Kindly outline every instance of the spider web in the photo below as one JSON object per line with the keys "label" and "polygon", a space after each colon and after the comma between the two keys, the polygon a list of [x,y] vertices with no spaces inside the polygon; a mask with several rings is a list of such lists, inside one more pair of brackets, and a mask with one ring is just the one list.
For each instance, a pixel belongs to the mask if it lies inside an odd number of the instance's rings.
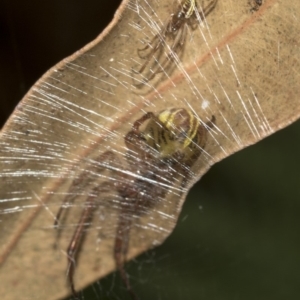
{"label": "spider web", "polygon": [[[116,46],[96,46],[82,55],[78,60],[67,62],[64,68],[54,71],[48,80],[35,88],[25,104],[18,107],[18,113],[2,136],[2,172],[1,223],[5,224],[1,241],[5,252],[11,237],[21,228],[23,240],[11,250],[11,256],[19,259],[3,266],[0,272],[11,278],[8,282],[21,278],[17,271],[9,275],[10,268],[36,269],[36,287],[20,288],[19,293],[30,299],[56,299],[66,292],[66,248],[80,217],[84,201],[93,187],[107,180],[120,180],[110,170],[88,173],[86,188],[73,191],[76,197],[60,227],[61,235],[57,241],[54,226],[55,216],[74,179],[95,164],[97,156],[107,150],[113,150],[121,161],[108,161],[120,174],[126,172],[124,137],[133,122],[147,111],[157,112],[170,107],[191,108],[203,123],[216,116],[216,127],[210,131],[207,144],[199,160],[192,170],[195,181],[214,163],[234,152],[265,137],[280,127],[278,112],[282,107],[271,96],[277,94],[278,98],[293,87],[297,90],[291,79],[297,75],[297,69],[292,69],[289,76],[285,71],[292,64],[278,56],[280,46],[280,54],[285,57],[283,43],[274,39],[273,29],[269,27],[262,40],[257,39],[264,19],[251,12],[252,1],[242,1],[238,4],[219,0],[215,9],[202,20],[198,14],[195,29],[188,27],[183,46],[172,50],[173,37],[161,35],[160,53],[151,56],[143,74],[133,73],[146,61],[136,53],[161,32],[173,12],[178,9],[175,1],[132,1],[127,3],[122,22],[107,39],[107,45],[119,41]],[[227,162],[227,171],[216,171],[205,178],[202,187],[193,189],[194,202],[190,201],[180,216],[178,230],[163,246],[147,253],[132,262],[126,268],[135,292],[143,299],[249,299],[259,295],[265,299],[271,295],[275,299],[288,294],[294,298],[300,261],[293,254],[299,247],[294,229],[297,225],[297,214],[288,214],[287,206],[291,206],[298,210],[297,196],[287,196],[283,191],[291,189],[281,187],[277,193],[271,183],[272,194],[262,199],[257,190],[268,175],[274,183],[281,172],[291,173],[285,167],[280,154],[274,152],[272,141],[265,151],[275,157],[255,174],[253,165],[263,163],[248,151],[243,158],[251,162],[242,166],[238,158]],[[104,189],[78,258],[75,284],[82,287],[107,266],[109,270],[113,264],[112,251],[118,216],[118,204],[123,199],[114,191]],[[179,191],[180,183],[167,185],[169,192],[162,204],[135,222],[130,237],[131,256],[164,240],[175,224],[182,202]],[[85,293],[81,294],[82,299],[130,299],[118,275],[114,273],[104,280],[93,284],[89,295]],[[274,91],[274,84],[261,83],[269,80],[274,82],[285,75],[280,91]],[[268,70],[274,68],[270,60],[275,58],[280,71],[272,78]],[[276,160],[276,172],[262,176],[264,169],[270,168]],[[162,71],[147,81],[151,72],[162,63]],[[271,9],[276,1],[266,1],[260,11]],[[197,1],[199,13],[211,1]],[[283,11],[279,17],[279,23],[287,27]],[[289,177],[289,188],[293,186],[296,175]],[[289,110],[296,110],[297,104],[291,101]],[[245,192],[248,180],[253,184],[251,189]],[[163,63],[168,54],[172,55],[170,62]],[[236,28],[249,28],[232,34]],[[246,42],[252,46],[240,49]],[[278,282],[284,282],[283,287],[277,288]],[[272,216],[266,217],[271,206]],[[246,180],[240,180],[241,170]],[[258,280],[253,274],[262,273]],[[292,53],[294,58],[299,59],[299,54]],[[273,142],[276,148],[282,142]],[[60,291],[49,295],[52,289]],[[34,254],[23,259],[30,252]]]}

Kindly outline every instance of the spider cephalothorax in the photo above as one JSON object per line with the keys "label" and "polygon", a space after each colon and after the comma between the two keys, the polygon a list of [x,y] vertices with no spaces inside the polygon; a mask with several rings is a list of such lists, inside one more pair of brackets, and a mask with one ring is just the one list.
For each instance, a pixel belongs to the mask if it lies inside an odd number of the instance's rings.
{"label": "spider cephalothorax", "polygon": [[[132,127],[125,137],[126,151],[124,155],[127,165],[117,171],[117,176],[119,180],[108,182],[117,192],[120,198],[119,205],[119,214],[113,253],[116,265],[127,288],[133,299],[138,299],[131,287],[126,273],[124,269],[124,264],[128,250],[130,230],[132,223],[146,212],[152,209],[158,202],[162,201],[174,183],[174,178],[180,179],[182,189],[193,175],[191,168],[198,159],[206,143],[208,130],[214,125],[214,117],[207,124],[202,124],[193,112],[184,108],[173,108],[164,110],[157,114],[150,111],[134,122]],[[69,267],[68,278],[72,293],[76,298],[76,293],[73,280],[76,256],[86,233],[85,229],[97,207],[97,202],[101,196],[101,185],[95,187],[89,192],[79,222],[67,249]],[[107,161],[119,160],[118,156],[112,151],[106,151],[93,161],[109,168]],[[78,193],[78,183],[89,173],[85,171],[75,180],[69,189],[69,196]],[[57,226],[63,211],[63,205],[57,214],[55,225]],[[74,196],[65,198],[64,203],[74,201]]]}

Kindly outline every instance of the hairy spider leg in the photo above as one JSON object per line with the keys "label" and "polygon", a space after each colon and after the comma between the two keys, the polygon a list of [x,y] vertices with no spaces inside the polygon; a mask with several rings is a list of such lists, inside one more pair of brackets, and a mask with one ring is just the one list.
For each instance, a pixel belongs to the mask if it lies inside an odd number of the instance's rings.
{"label": "hairy spider leg", "polygon": [[[59,226],[60,220],[62,219],[64,220],[67,216],[68,208],[73,204],[75,200],[78,196],[84,190],[89,183],[88,179],[90,178],[92,173],[99,173],[99,167],[103,167],[101,164],[106,161],[110,161],[113,159],[118,159],[116,155],[111,151],[106,151],[100,155],[94,160],[92,162],[88,168],[81,173],[79,177],[74,180],[68,191],[67,195],[64,199],[56,215],[54,222],[54,228],[57,229],[57,233],[56,240],[59,239],[63,228]],[[57,242],[54,246],[56,248],[57,246]]]}
{"label": "hairy spider leg", "polygon": [[68,274],[67,274],[72,294],[76,298],[74,299],[78,299],[78,295],[76,291],[75,292],[74,282],[73,277],[74,279],[74,275],[76,264],[76,257],[77,251],[80,247],[82,243],[85,234],[84,230],[91,218],[94,207],[93,206],[93,201],[90,196],[86,202],[85,207],[80,219],[67,250],[68,264]]}
{"label": "hairy spider leg", "polygon": [[166,56],[162,63],[159,63],[159,59],[160,58],[156,59],[156,69],[150,71],[152,72],[151,76],[147,78],[147,82],[153,79],[156,75],[156,74],[164,72],[168,67],[171,62],[175,60],[176,62],[177,50],[178,48],[183,47],[184,43],[186,39],[187,30],[187,26],[185,23],[178,31],[178,32],[171,46],[172,47],[167,47],[169,51],[166,55]]}
{"label": "hairy spider leg", "polygon": [[86,200],[84,205],[84,209],[82,213],[79,221],[75,231],[70,242],[67,250],[68,266],[68,274],[67,274],[71,291],[74,297],[78,300],[78,295],[75,289],[74,282],[74,276],[76,265],[76,258],[78,251],[80,248],[86,235],[85,228],[89,227],[96,207],[95,201],[98,197],[101,192],[103,192],[103,186],[108,184],[110,182],[106,181],[94,188],[91,193]]}
{"label": "hairy spider leg", "polygon": [[85,180],[93,173],[98,173],[99,171],[99,167],[103,167],[101,164],[105,161],[118,160],[117,156],[111,151],[106,151],[97,157],[97,159],[91,161],[89,168],[88,168],[82,172],[78,178],[75,178],[71,186],[68,191],[68,194],[64,199],[56,215],[54,222],[54,227],[58,229],[59,222],[63,214],[63,213],[66,209],[65,205],[68,203],[68,204],[72,204],[78,195],[77,192],[84,190],[85,187],[89,184],[89,180]]}
{"label": "hairy spider leg", "polygon": [[[166,194],[166,188],[161,188],[154,183],[150,184],[146,180],[150,178],[154,181],[159,181],[159,176],[155,173],[151,171],[149,173],[144,170],[143,177],[146,179],[136,179],[135,185],[129,185],[120,191],[120,195],[123,199],[121,206],[116,234],[114,249],[114,256],[117,269],[125,286],[133,300],[138,300],[138,297],[131,287],[130,281],[124,267],[128,250],[130,232],[132,224],[132,220],[135,219],[144,213],[145,209],[149,209],[157,202],[154,200],[158,199]],[[161,178],[162,182],[168,176],[173,178],[173,172],[171,177],[170,167],[164,164],[160,164],[159,172],[164,174],[167,176]],[[141,196],[140,190],[147,186],[147,190],[142,190],[146,193]]]}
{"label": "hairy spider leg", "polygon": [[[166,189],[158,187],[155,183],[149,184],[145,178],[154,180],[152,181],[160,180],[156,173],[150,172],[144,172],[145,179],[137,179],[136,184],[132,186],[128,185],[120,194],[124,200],[121,204],[121,213],[120,211],[116,235],[114,249],[114,256],[117,269],[125,286],[133,300],[138,300],[139,298],[133,290],[131,286],[130,281],[124,267],[128,250],[130,232],[132,224],[132,220],[135,219],[144,213],[145,209],[150,209],[156,202],[155,200],[163,197],[166,193]],[[163,182],[168,176],[173,178],[174,174],[170,172],[170,167],[164,164],[160,164],[159,172],[165,174],[165,177],[160,177]],[[143,189],[144,186],[147,186],[148,190],[146,190],[144,195],[139,194],[139,189]],[[151,195],[150,189],[153,191]]]}
{"label": "hairy spider leg", "polygon": [[[138,211],[136,206],[140,205],[139,201],[129,202],[132,199],[138,198],[137,196],[137,192],[134,187],[129,186],[125,183],[119,187],[119,194],[123,197],[124,201],[122,203],[121,207],[115,241],[114,251],[114,255],[116,266],[125,285],[133,300],[137,300],[138,298],[132,288],[127,274],[124,268],[124,264],[126,260],[126,256],[128,251],[129,236],[132,220],[131,213],[132,215],[132,211]],[[146,141],[139,129],[141,125],[150,119],[158,119],[152,112],[148,112],[133,123],[131,131],[129,131],[125,137],[125,143],[129,151],[132,151],[136,155],[135,160],[139,159],[143,162],[152,157],[148,152]]]}
{"label": "hairy spider leg", "polygon": [[[91,195],[87,199],[85,203],[83,213],[82,213],[78,224],[70,242],[67,250],[68,266],[68,273],[67,275],[71,291],[75,299],[79,299],[76,291],[74,285],[74,275],[76,264],[76,256],[79,249],[83,242],[85,235],[85,227],[89,227],[89,222],[92,218],[95,207],[94,202],[97,197],[99,192],[103,190],[103,186],[108,184],[109,182],[105,181],[93,189]],[[73,182],[68,192],[69,195],[64,199],[63,204],[69,203],[73,203],[79,193],[87,187],[89,183],[88,178],[90,177],[91,173],[95,173],[99,172],[99,167],[109,168],[104,165],[105,161],[111,162],[111,159],[118,160],[118,157],[111,151],[106,151],[100,155],[94,160],[90,167],[86,170],[77,178]],[[60,236],[62,228],[58,227],[60,221],[62,217],[65,209],[62,204],[56,216],[55,220],[54,225],[58,230],[56,239],[58,239]]]}
{"label": "hairy spider leg", "polygon": [[[152,59],[152,65],[149,69],[149,73],[144,76],[143,82],[135,85],[137,87],[142,86],[146,83],[153,79],[157,73],[162,73],[175,58],[175,54],[178,46],[183,47],[186,36],[187,30],[187,25],[185,24],[179,28],[176,35],[175,32],[168,31],[171,26],[169,22],[165,27],[163,34],[156,34],[155,39],[157,36],[158,41],[156,45],[149,54],[145,57],[146,61],[145,62],[138,71],[133,72],[137,74],[141,74],[149,64]],[[169,48],[165,41],[167,34],[175,35],[175,38],[171,46]],[[166,57],[161,64],[159,62],[160,58],[164,53],[164,47],[161,45],[166,45],[170,50]],[[150,47],[147,45],[146,47],[139,50],[141,51]],[[155,55],[159,49],[160,50],[158,54],[159,55]],[[152,71],[152,67],[157,68]]]}
{"label": "hairy spider leg", "polygon": [[202,8],[202,5],[200,11],[198,8],[197,10],[199,13],[200,19],[202,22],[205,18],[206,17],[214,10],[218,1],[219,0],[212,0],[206,7]]}
{"label": "hairy spider leg", "polygon": [[[145,69],[151,61],[152,58],[158,50],[161,50],[160,46],[164,41],[167,29],[167,25],[169,24],[166,24],[163,29],[162,33],[159,33],[156,35],[154,37],[151,41],[151,42],[147,44],[144,48],[140,49],[138,49],[138,53],[139,57],[146,60],[142,65],[138,71],[137,71],[132,68],[133,73],[138,74],[142,74]],[[150,52],[144,56],[141,55],[141,52],[146,51],[149,49],[150,48],[151,48]]]}
{"label": "hairy spider leg", "polygon": [[[133,290],[130,283],[128,276],[124,268],[124,264],[126,259],[126,257],[128,250],[128,239],[132,220],[128,213],[127,213],[125,208],[122,208],[119,219],[118,224],[115,241],[114,252],[114,257],[117,269],[119,271],[121,278],[124,283],[126,288],[131,295],[132,299],[137,300],[138,298],[136,294]],[[125,242],[124,240],[125,237]]]}
{"label": "hairy spider leg", "polygon": [[[165,71],[169,67],[172,62],[172,61],[176,60],[177,54],[177,50],[179,47],[183,47],[186,37],[187,29],[187,25],[185,24],[182,26],[184,27],[179,29],[177,34],[171,46],[166,47],[170,50],[169,51],[166,55],[166,56],[162,62],[163,63],[159,63],[160,59],[165,53],[164,48],[160,48],[160,51],[156,57],[154,57],[154,56],[157,51],[155,51],[152,55],[153,61],[152,65],[155,69],[150,68],[148,72],[143,78],[141,83],[134,84],[135,87],[140,88],[145,84],[152,80],[158,73],[161,73]],[[144,70],[151,60],[151,58],[149,58],[144,64],[142,67],[136,74],[141,74]]]}
{"label": "hairy spider leg", "polygon": [[[156,119],[156,117],[153,112],[148,112],[145,114],[139,119],[134,122],[132,127],[132,131],[133,131],[139,134],[140,136],[141,134],[139,129],[142,124],[146,121],[150,119]],[[125,139],[126,141],[126,136]]]}
{"label": "hairy spider leg", "polygon": [[[165,23],[160,31],[153,37],[151,41],[146,44],[146,46],[137,50],[139,57],[143,59],[149,58],[153,54],[153,50],[155,52],[159,47],[161,43],[165,37],[165,35],[168,29],[168,22],[165,22]],[[148,54],[146,53],[146,55],[141,55],[142,52],[146,52],[150,48],[151,48],[150,52]]]}

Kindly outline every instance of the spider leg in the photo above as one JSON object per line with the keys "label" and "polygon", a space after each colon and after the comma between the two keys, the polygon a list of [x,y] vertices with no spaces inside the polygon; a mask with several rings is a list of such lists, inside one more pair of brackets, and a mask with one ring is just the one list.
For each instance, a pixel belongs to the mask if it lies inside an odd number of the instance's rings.
{"label": "spider leg", "polygon": [[126,208],[123,208],[120,214],[115,240],[114,253],[114,257],[116,264],[116,266],[120,274],[121,278],[125,285],[133,300],[137,300],[138,298],[131,286],[129,280],[128,276],[124,268],[124,264],[126,259],[126,255],[128,250],[128,242],[131,224],[132,219],[128,212],[127,213]]}
{"label": "spider leg", "polygon": [[[99,193],[103,191],[103,186],[112,183],[105,181],[92,189],[92,193],[88,196],[85,202],[83,211],[78,224],[67,249],[68,263],[68,272],[67,276],[72,293],[75,298],[79,299],[75,290],[74,283],[74,277],[76,257],[84,239],[85,235],[85,228],[89,226],[95,207],[95,200],[98,196]],[[99,168],[109,168],[109,163],[113,160],[118,162],[118,158],[113,151],[106,151],[97,157],[85,171],[81,173],[79,177],[74,180],[68,192],[69,196],[64,199],[63,204],[71,202],[73,203],[75,199],[87,189],[93,180],[95,180],[95,174],[99,174]],[[64,213],[64,207],[61,206],[56,216],[54,226],[59,229],[57,236],[57,240],[59,237],[61,232],[61,228],[58,228],[59,221]]]}
{"label": "spider leg", "polygon": [[156,118],[154,114],[151,112],[149,112],[145,114],[139,119],[133,123],[132,128],[126,135],[125,138],[125,144],[128,151],[127,159],[129,163],[132,158],[136,164],[138,161],[143,164],[145,159],[150,155],[151,155],[149,151],[149,147],[144,136],[140,131],[139,129],[141,125],[145,122],[150,119],[154,119]]}
{"label": "spider leg", "polygon": [[142,52],[146,52],[150,47],[153,50],[157,50],[165,37],[169,24],[169,22],[166,22],[165,25],[163,25],[162,29],[158,32],[146,46],[137,50],[138,54],[139,57],[143,59],[149,58],[151,56],[151,52],[145,55],[141,55]]}
{"label": "spider leg", "polygon": [[206,17],[213,11],[218,1],[219,0],[212,0],[207,6],[203,8],[202,5],[200,9],[201,10],[197,10],[198,12],[199,13],[195,15],[198,17],[199,15],[199,20],[197,21],[203,21],[205,18]]}
{"label": "spider leg", "polygon": [[[78,300],[78,295],[75,290],[74,283],[74,275],[76,264],[76,258],[77,252],[82,244],[85,233],[85,227],[88,226],[92,217],[94,208],[94,203],[95,195],[88,197],[85,204],[84,210],[74,233],[67,250],[68,262],[68,272],[67,276],[68,276],[69,283],[73,296]],[[93,193],[96,192],[99,187],[98,187],[93,190]]]}
{"label": "spider leg", "polygon": [[177,34],[170,48],[169,46],[169,51],[165,58],[160,64],[158,60],[155,61],[155,66],[157,67],[153,70],[151,70],[143,81],[142,85],[152,80],[158,73],[162,73],[163,72],[169,67],[170,63],[176,59],[177,51],[178,47],[182,47],[184,44],[187,32],[187,26],[185,23],[182,28],[179,29]]}
{"label": "spider leg", "polygon": [[[162,41],[161,36],[160,34],[156,34],[150,42],[144,47],[137,50],[138,54],[138,56],[142,59],[146,59],[150,57],[152,52],[158,49],[161,42]],[[151,48],[150,52],[143,55],[140,53],[146,52],[150,48]]]}
{"label": "spider leg", "polygon": [[[168,28],[169,28],[169,22],[164,23],[165,24],[161,30],[161,32],[157,33],[151,41],[151,42],[147,44],[144,48],[138,49],[138,56],[141,58],[146,60],[139,69],[140,70],[136,70],[132,69],[133,73],[138,74],[142,74],[146,68],[152,60],[152,59],[158,50],[160,52],[163,48],[164,40],[165,40]],[[150,48],[151,48],[150,52],[145,55],[141,55],[141,53],[148,50]],[[144,83],[139,83],[134,85],[137,87],[142,86],[143,86]],[[160,54],[158,54],[158,57],[160,57]]]}
{"label": "spider leg", "polygon": [[163,42],[164,41],[160,40],[157,45],[153,48],[151,50],[148,55],[143,58],[143,59],[147,59],[146,60],[139,69],[140,70],[136,70],[132,69],[135,74],[139,74],[143,73],[143,72],[150,62],[152,58],[155,54],[160,48],[160,46]]}
{"label": "spider leg", "polygon": [[155,119],[156,117],[153,112],[147,112],[147,113],[143,115],[140,119],[136,120],[133,124],[132,129],[134,132],[139,133],[139,129],[142,124],[146,121],[150,119]]}
{"label": "spider leg", "polygon": [[[130,203],[128,199],[134,199],[137,197],[135,189],[124,182],[118,186],[118,191],[123,200],[121,204],[121,209],[118,222],[115,240],[114,251],[114,257],[117,269],[119,271],[121,278],[125,285],[133,300],[137,300],[138,298],[134,292],[130,284],[129,279],[125,270],[124,265],[126,258],[128,250],[128,246],[130,230],[132,221],[132,212],[133,208],[132,203]],[[142,164],[146,158],[144,158],[148,155],[148,150],[146,141],[143,135],[140,131],[140,126],[148,120],[151,119],[156,119],[156,117],[152,112],[148,112],[140,118],[133,123],[131,131],[129,131],[125,137],[125,142],[127,149],[133,153],[135,153],[139,156],[134,156],[134,163],[137,163],[140,159]],[[142,153],[143,155],[139,154]]]}
{"label": "spider leg", "polygon": [[99,172],[99,167],[104,167],[103,162],[107,161],[111,161],[112,159],[116,159],[116,155],[111,151],[106,151],[95,159],[91,163],[86,170],[81,173],[78,178],[74,179],[67,193],[67,195],[64,199],[61,206],[56,215],[54,222],[54,227],[59,229],[59,222],[63,216],[63,215],[67,210],[66,204],[72,204],[81,192],[87,187],[90,182],[91,175]]}
{"label": "spider leg", "polygon": [[96,207],[95,201],[98,197],[99,193],[103,191],[103,185],[110,185],[112,190],[114,187],[112,183],[106,181],[94,188],[91,193],[88,197],[84,205],[84,209],[82,213],[79,221],[75,231],[70,242],[67,250],[68,266],[68,273],[67,275],[72,294],[78,300],[78,295],[75,289],[74,282],[74,276],[76,265],[76,257],[86,235],[85,228],[89,227]]}

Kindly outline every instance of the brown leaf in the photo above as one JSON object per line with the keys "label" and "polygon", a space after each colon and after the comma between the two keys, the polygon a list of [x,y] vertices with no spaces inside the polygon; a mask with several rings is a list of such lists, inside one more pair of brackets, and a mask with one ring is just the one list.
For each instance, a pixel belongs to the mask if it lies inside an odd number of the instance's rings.
{"label": "brown leaf", "polygon": [[[63,230],[58,249],[53,248],[56,242],[56,233],[53,229],[54,218],[72,181],[102,153],[110,148],[119,151],[121,160],[125,150],[123,138],[130,129],[132,123],[147,111],[157,112],[170,107],[190,107],[205,123],[215,115],[216,125],[210,132],[204,152],[193,169],[195,182],[216,162],[241,149],[260,140],[298,118],[299,71],[299,25],[296,21],[300,10],[297,0],[289,2],[266,0],[258,10],[252,12],[248,0],[235,2],[219,0],[215,8],[195,30],[189,29],[182,53],[178,55],[178,64],[168,65],[165,73],[160,73],[140,88],[135,87],[136,78],[131,71],[144,61],[138,56],[137,49],[143,48],[143,42],[157,33],[156,23],[161,27],[174,10],[173,1],[149,3],[141,0],[124,3],[119,9],[113,22],[96,40],[47,72],[26,96],[2,131],[1,168],[2,229],[1,242],[1,266],[0,276],[3,289],[13,292],[0,291],[5,299],[17,299],[21,294],[23,298],[56,299],[68,293],[65,277],[67,264],[65,251],[81,214],[81,205],[90,191],[83,190]],[[102,222],[93,224],[81,250],[76,273],[76,288],[78,289],[114,270],[113,251],[116,217],[104,198],[97,215]],[[132,257],[149,248],[164,241],[174,227],[184,199],[180,199],[176,193],[170,193],[166,200],[138,222],[140,226],[132,229],[128,257]],[[150,230],[150,224],[154,224],[158,230]],[[140,230],[143,224],[146,230]]]}

